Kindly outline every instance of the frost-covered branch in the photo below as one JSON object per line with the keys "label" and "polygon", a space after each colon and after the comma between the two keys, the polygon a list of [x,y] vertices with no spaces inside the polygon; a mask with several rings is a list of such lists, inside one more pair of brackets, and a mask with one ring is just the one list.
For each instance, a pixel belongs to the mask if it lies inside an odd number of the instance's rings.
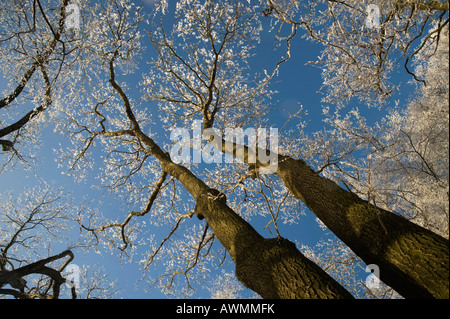
{"label": "frost-covered branch", "polygon": [[[439,25],[435,32],[440,33],[442,27],[448,23],[448,2],[432,1],[358,1],[304,1],[289,0],[285,1],[267,1],[266,15],[272,17],[275,23],[286,24],[292,27],[305,29],[305,36],[324,45],[324,50],[318,60],[312,63],[323,69],[324,88],[326,95],[323,101],[345,105],[354,96],[362,102],[376,105],[384,102],[395,90],[398,84],[389,77],[398,61],[403,60],[406,72],[418,81],[423,81],[408,67],[408,62],[422,50],[428,38],[423,36],[434,23]],[[376,11],[369,11],[374,7]]]}
{"label": "frost-covered branch", "polygon": [[119,228],[123,245],[119,250],[125,251],[130,244],[130,242],[127,238],[126,231],[125,229],[128,224],[132,218],[136,216],[141,217],[146,215],[151,209],[153,204],[156,199],[161,188],[167,177],[167,173],[163,172],[160,178],[156,184],[151,195],[146,204],[144,209],[138,212],[132,212],[126,217],[122,223],[114,223],[100,226],[95,228],[91,228],[90,226],[85,226],[79,221],[80,225],[84,230],[95,233],[96,232],[102,232],[110,228]]}
{"label": "frost-covered branch", "polygon": [[[3,75],[8,81],[7,87],[0,101],[0,109],[2,116],[0,123],[0,142],[3,152],[10,157],[2,165],[3,169],[15,162],[15,157],[25,162],[25,156],[21,155],[18,145],[29,139],[34,140],[38,129],[43,125],[38,123],[42,114],[53,102],[54,91],[60,90],[56,83],[62,84],[61,74],[76,58],[76,41],[71,42],[72,38],[66,28],[66,10],[71,0],[66,0],[57,4],[50,1],[47,8],[39,0],[22,5],[12,2],[2,2],[0,9],[0,18],[3,22],[0,28],[0,41],[2,45],[0,49],[0,57],[3,67]],[[34,109],[23,114],[24,108],[18,107],[29,102],[35,105]],[[39,77],[38,68],[41,72]]]}

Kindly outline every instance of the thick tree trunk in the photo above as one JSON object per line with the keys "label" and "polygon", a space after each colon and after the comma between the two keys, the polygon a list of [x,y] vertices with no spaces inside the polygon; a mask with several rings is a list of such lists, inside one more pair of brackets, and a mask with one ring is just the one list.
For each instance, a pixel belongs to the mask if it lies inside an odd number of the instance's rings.
{"label": "thick tree trunk", "polygon": [[209,226],[222,244],[226,248],[236,265],[236,277],[245,285],[259,294],[264,298],[353,298],[351,294],[319,267],[305,257],[296,249],[295,245],[284,239],[265,239],[261,236],[243,219],[227,206],[225,196],[216,190],[210,188],[187,168],[172,161],[168,153],[164,152],[151,138],[142,132],[132,111],[130,103],[126,95],[115,80],[114,65],[115,54],[109,63],[110,71],[110,83],[123,100],[126,113],[132,125],[132,130],[121,131],[117,134],[128,134],[137,138],[148,147],[147,151],[159,161],[164,172],[176,178],[194,198],[196,202],[195,212],[199,218],[205,218]]}
{"label": "thick tree trunk", "polygon": [[198,178],[189,170],[183,166],[175,163],[149,138],[137,129],[136,135],[146,144],[152,148],[152,153],[161,163],[163,170],[168,174],[176,178],[189,191],[196,201],[195,212],[200,219],[205,219],[216,236],[229,253],[236,266],[236,277],[246,286],[265,298],[300,299],[306,298],[311,299],[349,299],[354,297],[322,269],[302,255],[297,249],[294,244],[285,239],[266,239],[257,233],[252,226],[227,206],[225,196],[214,189],[208,188],[206,184]]}
{"label": "thick tree trunk", "polygon": [[321,221],[357,254],[365,263],[378,265],[380,269],[380,279],[406,298],[449,298],[449,242],[444,238],[407,220],[400,216],[376,207],[361,199],[354,194],[343,189],[333,182],[315,173],[304,161],[280,156],[277,172],[288,189],[311,209]]}
{"label": "thick tree trunk", "polygon": [[293,243],[283,238],[266,239],[256,232],[253,227],[227,206],[224,196],[213,189],[210,189],[197,198],[196,213],[199,218],[205,218],[209,226],[214,232],[216,236],[228,251],[236,266],[236,277],[246,286],[259,294],[264,298],[273,298],[294,299],[298,298],[309,299],[354,298],[344,288],[319,267],[301,254]]}
{"label": "thick tree trunk", "polygon": [[[277,172],[286,186],[297,198],[301,199],[318,218],[357,255],[367,264],[376,264],[380,269],[380,279],[406,298],[449,298],[449,241],[442,237],[426,229],[419,226],[396,214],[376,207],[352,193],[345,190],[332,181],[317,174],[302,160],[296,160],[286,156],[278,155]],[[250,147],[233,143],[227,147],[225,141],[215,133],[208,138],[214,146],[230,156],[237,157],[249,165],[249,170],[259,170],[273,163],[250,162]],[[237,148],[243,148],[242,156],[238,156]]]}

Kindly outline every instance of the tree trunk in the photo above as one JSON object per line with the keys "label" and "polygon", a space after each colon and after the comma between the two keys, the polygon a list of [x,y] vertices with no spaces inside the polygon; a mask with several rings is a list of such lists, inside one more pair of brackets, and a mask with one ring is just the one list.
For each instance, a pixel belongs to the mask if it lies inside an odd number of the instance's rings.
{"label": "tree trunk", "polygon": [[[278,159],[277,166],[277,173],[281,178],[288,189],[298,198],[304,202],[313,213],[339,238],[357,255],[367,264],[376,264],[380,269],[380,279],[406,298],[449,298],[449,241],[442,237],[424,228],[419,226],[396,214],[376,207],[352,193],[343,189],[332,181],[318,175],[302,160],[296,160],[286,156],[276,155]],[[216,134],[210,134],[209,139],[214,146],[230,156],[239,157],[237,150],[240,146],[243,150],[240,160],[248,164],[250,170],[259,170],[273,163],[250,162],[250,147],[233,143],[227,148],[224,140]],[[257,149],[258,154],[269,151]]]}
{"label": "tree trunk", "polygon": [[376,207],[352,193],[345,190],[332,181],[320,176],[311,169],[304,161],[280,156],[277,173],[282,179],[286,187],[297,197],[303,201],[330,230],[354,251],[365,263],[378,265],[380,269],[380,279],[406,298],[449,298],[449,242],[444,238],[407,220],[403,217]]}
{"label": "tree trunk", "polygon": [[354,297],[323,270],[300,253],[294,244],[283,238],[266,239],[256,232],[252,226],[227,206],[225,196],[214,189],[209,188],[189,170],[183,166],[173,163],[166,155],[160,154],[159,158],[162,164],[164,171],[178,179],[192,195],[196,201],[195,212],[199,219],[205,219],[216,236],[229,253],[236,266],[236,276],[241,283],[265,298],[297,299],[349,299]]}
{"label": "tree trunk", "polygon": [[210,188],[187,168],[172,161],[169,154],[164,152],[151,138],[142,132],[132,111],[130,103],[126,95],[115,80],[114,67],[114,60],[116,53],[109,63],[110,69],[110,83],[123,100],[126,113],[132,125],[132,130],[123,131],[119,134],[128,134],[137,138],[148,147],[146,151],[157,159],[160,163],[164,172],[176,178],[194,198],[196,202],[195,212],[199,218],[205,218],[209,226],[222,244],[226,248],[236,265],[236,277],[246,286],[258,293],[264,298],[354,298],[345,289],[323,270],[305,257],[296,249],[295,245],[284,239],[265,239],[261,236],[243,219],[227,206],[225,196],[216,190]]}
{"label": "tree trunk", "polygon": [[227,206],[225,196],[214,189],[209,189],[198,197],[195,212],[200,219],[205,218],[209,226],[229,253],[236,266],[236,276],[242,284],[256,292],[264,298],[307,299],[353,298],[351,294],[346,290],[323,270],[300,253],[293,243],[283,238],[266,239],[256,232],[253,227]]}

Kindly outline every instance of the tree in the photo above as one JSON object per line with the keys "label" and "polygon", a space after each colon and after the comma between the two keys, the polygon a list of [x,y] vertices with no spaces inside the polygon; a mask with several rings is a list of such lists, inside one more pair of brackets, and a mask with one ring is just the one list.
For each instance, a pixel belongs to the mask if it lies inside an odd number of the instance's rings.
{"label": "tree", "polygon": [[[342,188],[336,183],[320,175],[325,168],[315,172],[303,159],[278,154],[277,177],[263,176],[262,172],[271,166],[261,161],[252,162],[251,148],[214,138],[213,126],[221,133],[228,128],[241,128],[247,125],[259,127],[270,92],[268,84],[286,57],[273,67],[274,71],[255,77],[247,66],[261,31],[258,13],[262,8],[238,2],[184,0],[178,2],[175,9],[177,24],[169,35],[162,15],[158,28],[149,34],[156,56],[151,69],[140,84],[144,100],[120,80],[132,72],[143,49],[141,26],[145,19],[140,8],[126,1],[114,1],[86,7],[86,15],[80,38],[75,42],[80,51],[79,58],[67,70],[65,88],[54,95],[55,111],[66,115],[58,117],[57,129],[67,132],[74,147],[63,151],[63,158],[69,164],[70,172],[82,178],[90,167],[98,170],[104,185],[124,198],[132,207],[132,212],[122,221],[104,221],[97,215],[81,215],[79,221],[83,228],[98,239],[102,236],[128,258],[136,252],[143,225],[142,216],[146,216],[146,223],[170,225],[167,236],[162,238],[150,237],[145,243],[150,249],[144,263],[145,270],[157,260],[165,261],[169,274],[159,278],[167,290],[172,288],[181,275],[189,289],[196,270],[199,275],[216,252],[212,245],[217,238],[236,265],[236,276],[245,285],[264,297],[276,298],[351,298],[350,294],[320,268],[300,253],[293,243],[283,238],[277,228],[280,212],[298,209],[299,198],[347,245],[366,262],[379,264],[383,280],[405,297],[448,297],[448,241],[425,229]],[[239,158],[242,162],[214,170],[212,174],[202,166],[176,162],[168,151],[173,144],[153,131],[159,124],[169,128],[179,125],[190,125],[197,119],[203,119],[202,130],[206,138],[221,146],[217,150]],[[241,216],[255,209],[262,202],[277,234],[276,238],[265,239]],[[290,20],[272,4],[266,15],[275,10],[278,17],[294,26],[287,40],[287,49],[298,25],[308,25]],[[375,67],[376,88],[384,90],[382,66]],[[199,225],[188,221],[194,214],[207,221]],[[352,63],[346,62],[349,68],[364,69],[354,56]],[[167,9],[167,1],[158,4],[159,13]],[[197,135],[191,142],[197,146],[203,143]],[[174,238],[184,229],[183,240]],[[308,34],[313,37],[318,34],[307,27]],[[161,118],[160,123],[156,118],[158,105]],[[205,150],[215,152],[206,144]],[[375,91],[372,85],[369,95]]]}
{"label": "tree", "polygon": [[210,289],[211,293],[211,299],[238,299],[239,293],[243,288],[232,273],[223,273],[217,281],[213,285]]}
{"label": "tree", "polygon": [[[306,204],[319,218],[366,262],[378,264],[383,271],[384,280],[402,294],[408,296],[445,296],[447,287],[437,283],[446,281],[446,264],[441,265],[441,260],[447,260],[448,242],[399,216],[377,207],[341,188],[330,180],[321,177],[302,161],[280,156],[277,172],[289,190]],[[211,2],[202,3],[194,2],[180,2],[177,9],[184,15],[174,32],[182,39],[178,47],[174,42],[176,38],[166,36],[164,28],[160,29],[160,41],[152,37],[157,50],[159,59],[154,63],[161,77],[150,76],[143,84],[149,87],[148,99],[162,101],[170,111],[179,117],[168,117],[168,121],[190,118],[197,114],[203,118],[203,130],[208,129],[220,114],[236,104],[234,98],[228,106],[228,100],[221,97],[221,89],[216,81],[220,65],[237,69],[230,52],[244,52],[239,58],[246,57],[247,50],[227,51],[227,40],[233,41],[236,36],[243,38],[241,29],[253,34],[254,27],[237,28],[239,33],[234,31],[239,6],[229,11],[235,14],[231,19],[224,13],[229,7]],[[150,154],[159,161],[163,169],[161,179],[163,184],[165,173],[176,178],[196,200],[196,214],[207,219],[209,226],[237,263],[239,254],[235,255],[230,249],[235,245],[234,241],[223,235],[214,217],[210,215],[211,208],[230,216],[227,208],[201,202],[208,188],[183,166],[175,165],[151,138],[145,134],[132,110],[129,99],[115,79],[114,64],[118,56],[131,56],[112,49],[109,61],[109,82],[122,100],[129,123],[117,131],[106,131],[104,115],[96,109],[90,114],[101,119],[101,131],[92,132],[84,125],[87,136],[84,145],[75,158],[75,162],[80,161],[96,136],[117,137],[131,136],[139,139],[134,150],[127,153],[134,156],[140,152],[146,153],[144,145],[150,148]],[[408,249],[423,239],[430,255],[422,261],[439,271],[420,273],[415,268],[422,263],[420,256],[413,259]],[[208,51],[201,46],[195,49],[191,37],[204,38]],[[149,200],[144,211],[130,215],[143,215],[150,209],[153,202]],[[230,219],[227,224],[230,229],[233,224],[242,226],[240,221]],[[234,89],[233,83],[225,82],[227,89]],[[393,250],[391,242],[401,245],[399,249]],[[107,226],[125,227],[126,223]],[[245,110],[245,104],[240,101],[239,106]],[[210,14],[213,7],[218,16]],[[146,155],[134,159],[146,160]],[[227,119],[232,118],[232,113],[227,113]],[[437,278],[431,278],[433,273],[437,273]],[[156,88],[153,83],[163,84]],[[441,291],[427,292],[437,288]],[[392,250],[392,255],[384,253]],[[158,183],[154,191],[158,192]],[[390,237],[386,241],[386,232]],[[238,49],[242,42],[237,42]],[[419,241],[415,236],[422,237]],[[216,195],[220,193],[209,191]],[[151,199],[157,196],[152,194]]]}
{"label": "tree", "polygon": [[[107,66],[109,88],[120,100],[121,113],[126,115],[123,123],[117,123],[121,129],[112,130],[103,110],[96,107],[85,113],[96,118],[101,117],[99,130],[95,131],[74,121],[77,131],[81,127],[85,137],[81,149],[75,153],[73,164],[83,159],[87,151],[96,138],[103,138],[106,143],[111,139],[116,143],[126,142],[125,147],[137,147],[118,154],[134,157],[134,163],[124,164],[117,162],[121,170],[127,165],[135,166],[137,161],[144,161],[151,156],[160,164],[153,171],[159,172],[160,178],[156,183],[143,210],[139,212],[133,212],[121,223],[115,223],[98,227],[83,226],[86,230],[97,233],[113,228],[120,229],[124,249],[128,248],[129,240],[124,229],[133,217],[146,215],[150,212],[160,190],[168,185],[164,183],[168,175],[176,178],[195,200],[195,208],[191,213],[179,216],[171,234],[175,231],[182,220],[195,214],[200,218],[207,221],[205,232],[199,243],[195,258],[198,258],[199,250],[207,244],[206,231],[209,227],[228,252],[236,265],[236,274],[240,281],[264,297],[269,298],[351,298],[350,294],[322,270],[303,256],[292,243],[282,238],[264,239],[241,217],[226,204],[226,196],[218,191],[209,187],[191,171],[185,167],[172,161],[168,153],[164,152],[151,136],[145,133],[140,122],[140,114],[135,115],[131,101],[116,79],[116,64],[120,64],[122,59],[127,59],[138,46],[132,43],[137,40],[138,34],[136,30],[129,34],[131,28],[137,28],[138,22],[125,23],[131,4],[115,7],[107,5],[106,10],[113,10],[110,14],[109,31],[117,37],[107,37],[108,41],[120,38],[121,42],[107,43],[113,48],[99,58],[104,59],[103,66]],[[245,33],[249,32],[246,24],[248,20],[245,7],[235,1],[231,5],[195,2],[187,3],[179,5],[180,13],[194,13],[193,18],[215,23],[221,27],[225,26],[225,34],[218,34],[221,40],[221,48],[226,48],[228,40],[232,43],[246,38]],[[222,75],[214,69],[196,73],[197,80],[201,75],[210,76],[208,97],[205,101],[200,94],[194,92],[201,102],[219,107],[211,102],[212,90],[218,90],[214,78]],[[219,61],[223,49],[217,49],[212,62],[213,66],[232,63],[230,56],[225,52],[225,62]],[[123,181],[129,180],[132,173],[127,175],[122,182],[122,176],[115,180],[113,185],[123,185]],[[206,35],[213,44],[213,52],[216,41],[206,25]],[[176,69],[171,66],[168,70],[177,79]],[[206,60],[208,56],[194,59],[198,61]],[[145,164],[141,162],[136,172]],[[114,163],[114,158],[108,158],[109,162]],[[184,15],[186,19],[191,19],[191,15]],[[219,21],[212,21],[218,16]],[[223,99],[228,102],[230,97]],[[232,36],[239,33],[239,37]],[[208,83],[200,79],[203,84]]]}
{"label": "tree", "polygon": [[[448,48],[447,41],[448,27],[441,29],[439,42],[433,37],[436,33],[434,29],[430,29],[431,36],[418,57],[414,73],[424,79],[427,85],[419,84],[416,92],[406,109],[393,108],[386,117],[372,127],[367,124],[366,119],[355,108],[349,117],[338,114],[328,114],[328,121],[336,130],[326,138],[332,141],[347,141],[347,148],[363,152],[364,156],[359,155],[355,158],[341,152],[326,154],[331,148],[325,143],[321,152],[326,155],[318,166],[331,163],[324,172],[331,178],[344,183],[356,193],[380,207],[393,210],[414,222],[443,236],[448,238],[448,110]],[[339,162],[334,160],[340,158]]]}
{"label": "tree", "polygon": [[[343,189],[333,182],[320,176],[307,165],[303,159],[297,160],[287,156],[278,155],[278,173],[285,185],[293,194],[304,202],[320,219],[327,226],[359,256],[368,264],[378,264],[383,271],[383,281],[394,288],[398,292],[406,297],[444,297],[448,295],[448,263],[441,260],[448,261],[448,241],[429,231],[410,222],[401,216],[376,206],[370,202],[357,196],[351,192]],[[208,103],[200,104],[198,112],[203,115],[204,131],[210,127],[219,106]],[[160,90],[164,96],[163,101],[169,101],[175,104],[174,108],[185,109],[184,103],[190,105],[190,101],[173,99],[173,93]],[[182,87],[195,92],[195,87],[190,87],[182,80],[189,77],[184,74],[178,74],[176,79]],[[226,142],[222,139],[221,150],[231,156],[236,156],[236,145],[230,149],[226,150]],[[189,61],[183,60],[175,49],[175,45],[166,43],[173,54],[185,65],[189,66]],[[251,165],[249,148],[245,148],[244,162]],[[304,24],[284,18],[279,12],[281,18],[295,26]],[[415,250],[428,252],[427,256],[416,256]],[[257,161],[256,169],[267,166]],[[359,59],[352,64],[359,65],[365,63]],[[215,78],[211,77],[208,83],[211,88]],[[173,79],[165,76],[166,82],[173,83]],[[447,22],[445,22],[436,29],[441,31]],[[386,75],[378,69],[377,77]],[[177,68],[173,67],[165,70],[172,70]],[[210,89],[210,100],[213,94]],[[354,50],[356,45],[350,46]],[[376,82],[380,85],[380,78]]]}
{"label": "tree", "polygon": [[[65,196],[63,192],[35,188],[14,202],[12,195],[8,198],[2,198],[1,211],[2,209],[1,222],[2,236],[0,245],[1,249],[0,294],[5,295],[11,295],[17,298],[58,298],[60,294],[60,287],[66,281],[62,275],[64,269],[72,260],[74,256],[71,250],[66,250],[58,254],[44,258],[42,249],[47,237],[53,238],[48,244],[47,251],[51,250],[50,244],[56,244],[55,238],[60,237],[59,233],[68,229],[67,221],[69,217],[67,213],[69,203],[64,200]],[[60,267],[51,267],[46,265],[59,260],[63,261]],[[33,278],[32,282],[27,281],[25,277],[34,275],[41,275],[40,279]],[[41,260],[30,262],[31,258],[38,258]],[[4,288],[8,283],[12,289]],[[51,280],[43,280],[45,275]],[[71,293],[76,297],[75,289]],[[35,196],[34,191],[40,195]]]}
{"label": "tree", "polygon": [[[324,101],[342,107],[355,97],[366,104],[380,106],[397,90],[400,84],[393,81],[396,77],[390,75],[397,70],[395,66],[402,62],[405,70],[417,81],[425,81],[414,73],[409,63],[422,51],[428,38],[434,34],[438,40],[442,30],[448,23],[448,2],[444,1],[357,1],[336,1],[332,0],[314,1],[299,1],[295,0],[277,1],[260,1],[266,7],[265,14],[272,17],[276,23],[285,24],[291,27],[291,33],[287,37],[288,41],[302,28],[305,32],[305,36],[314,41],[324,44],[324,50],[316,63],[323,71],[325,96]],[[435,24],[433,33],[427,35],[429,27]]]}
{"label": "tree", "polygon": [[[391,69],[389,60],[396,58],[396,53],[390,51],[400,47],[400,57],[406,57],[405,69],[417,79],[407,66],[410,59],[434,43],[436,51],[448,23],[448,4],[433,2],[422,5],[416,2],[402,3],[379,2],[379,9],[384,12],[376,33],[369,32],[366,37],[354,30],[364,25],[361,20],[353,17],[348,24],[349,13],[367,19],[367,15],[362,9],[368,6],[365,2],[358,4],[328,1],[328,11],[317,11],[314,4],[305,16],[301,11],[302,6],[297,1],[277,3],[270,1],[269,5],[271,9],[282,22],[291,24],[295,30],[299,26],[305,27],[312,38],[326,44],[323,62],[325,66],[325,84],[333,92],[328,94],[327,102],[339,100],[336,115],[350,97],[355,96],[367,102],[373,101],[370,92],[378,91],[377,97],[387,94],[384,78],[388,75]],[[430,293],[435,296],[448,297],[447,275],[448,241],[393,214],[382,210],[371,204],[370,193],[367,201],[362,201],[351,193],[320,177],[302,161],[286,159],[286,165],[280,164],[278,172],[283,179],[285,184],[297,197],[302,199],[319,218],[328,227],[368,264],[373,263],[381,266],[384,276],[383,281],[395,289],[404,296],[426,296]],[[419,269],[431,260],[429,256],[423,256],[420,263],[416,257],[412,258],[415,253],[407,252],[411,247],[423,251],[431,251],[436,248],[433,266],[423,273]],[[400,240],[408,244],[402,250],[400,241],[395,241],[398,249],[396,257],[383,257],[390,250],[386,234],[404,237]],[[421,233],[430,240],[431,246],[414,246],[422,239],[409,241],[404,235],[407,228],[417,237]],[[437,279],[427,278],[433,287],[424,288],[428,284],[419,282],[429,273],[442,267]],[[363,119],[357,128],[352,128],[350,136],[357,136],[367,131]],[[418,49],[411,54],[407,53],[413,42],[418,39],[422,41]],[[422,37],[424,30],[434,19],[435,27],[429,34]],[[412,272],[405,275],[410,278],[411,286],[405,283],[403,271],[398,272],[398,267]],[[329,28],[325,36],[321,36],[319,30],[325,26]],[[443,282],[442,291],[436,291],[436,282]],[[328,161],[322,169],[331,165],[338,165],[332,162]],[[343,123],[342,119],[336,116],[335,123]],[[406,259],[402,261],[397,256],[405,254]],[[406,37],[399,37],[397,32],[404,32]],[[329,199],[317,198],[318,194],[324,195]],[[374,144],[374,139],[367,139],[367,143]],[[435,239],[441,242],[437,247],[434,243]],[[332,22],[329,26],[325,23],[329,18]],[[370,238],[364,238],[366,229]],[[363,209],[353,209],[361,204]],[[375,226],[380,233],[373,229],[369,225]],[[358,222],[352,219],[356,213]],[[318,29],[313,28],[318,20]],[[395,230],[401,225],[401,231]],[[374,70],[373,77],[371,72],[366,70]],[[402,277],[401,282],[394,282]],[[394,218],[389,221],[383,218]],[[349,130],[341,125],[341,129]]]}
{"label": "tree", "polygon": [[[375,265],[367,265],[351,250],[341,241],[337,239],[331,234],[325,234],[327,235],[313,246],[302,245],[300,249],[306,256],[335,278],[356,298],[361,299],[393,299],[402,298],[396,291],[379,280],[379,268]],[[366,274],[366,277],[359,275],[362,273]],[[325,228],[324,231],[329,232]]]}
{"label": "tree", "polygon": [[[44,298],[56,299],[59,297],[61,285],[66,283],[66,279],[64,279],[61,273],[69,262],[73,259],[73,254],[69,251],[65,251],[60,254],[46,258],[22,267],[12,270],[2,270],[0,274],[0,280],[1,288],[8,283],[13,289],[0,289],[0,294],[10,295],[21,299]],[[23,277],[33,274],[40,274],[48,276],[51,279],[49,287],[44,288],[40,287],[33,287],[25,293],[25,289],[27,282]],[[68,256],[69,256],[68,260],[57,270],[45,265]],[[72,287],[72,296],[75,300],[76,296],[75,287]],[[52,294],[49,294],[49,289],[52,288]]]}
{"label": "tree", "polygon": [[[364,161],[359,162],[353,159],[347,159],[354,164],[353,171],[341,172],[330,170],[329,174],[343,181],[361,196],[364,196],[383,208],[390,208],[418,224],[448,238],[448,155],[448,48],[448,28],[446,27],[440,32],[439,47],[433,35],[418,57],[414,72],[426,81],[427,85],[420,84],[406,109],[393,108],[389,111],[389,115],[370,129],[361,114],[355,109],[352,115],[345,118],[329,114],[329,123],[342,132],[342,139],[352,140],[368,151]],[[430,29],[430,35],[435,34],[434,29]]]}
{"label": "tree", "polygon": [[[0,227],[1,231],[0,246],[0,295],[5,297],[10,296],[19,299],[57,299],[65,296],[64,291],[69,298],[96,298],[114,295],[116,291],[113,283],[103,274],[96,272],[89,274],[87,270],[76,269],[77,273],[71,273],[70,269],[78,266],[72,263],[75,257],[74,253],[79,243],[75,243],[73,238],[66,238],[65,234],[75,223],[74,212],[76,208],[66,192],[47,186],[30,188],[16,198],[12,193],[3,195],[0,203]],[[74,243],[61,249],[61,243],[70,241]],[[70,280],[84,280],[82,286]],[[64,250],[58,253],[52,253],[56,250]]]}
{"label": "tree", "polygon": [[[4,94],[0,101],[0,108],[3,113],[0,132],[0,142],[3,152],[10,152],[11,156],[2,166],[2,170],[8,163],[13,163],[15,157],[24,158],[18,151],[17,145],[28,139],[35,140],[34,135],[38,132],[35,128],[39,117],[52,103],[52,97],[55,84],[61,85],[60,75],[69,64],[71,59],[69,56],[73,48],[67,40],[67,25],[65,28],[65,22],[69,0],[65,1],[53,8],[49,6],[47,7],[38,0],[31,2],[3,1],[0,8],[0,18],[3,22],[0,31],[0,57],[3,67],[3,73],[9,81]],[[29,103],[33,106],[27,106],[29,111],[25,111],[19,107]]]}

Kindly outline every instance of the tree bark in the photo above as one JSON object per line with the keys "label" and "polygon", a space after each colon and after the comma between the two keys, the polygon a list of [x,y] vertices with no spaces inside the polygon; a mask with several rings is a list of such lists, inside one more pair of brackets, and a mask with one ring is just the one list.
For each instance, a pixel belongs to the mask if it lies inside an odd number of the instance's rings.
{"label": "tree bark", "polygon": [[[449,298],[449,241],[434,233],[409,221],[401,216],[377,207],[338,186],[335,182],[321,176],[315,172],[302,160],[298,160],[277,154],[277,173],[291,193],[304,202],[313,213],[339,238],[357,255],[367,264],[376,264],[380,269],[380,279],[395,290],[405,298]],[[262,162],[249,163],[250,147],[234,143],[227,148],[224,140],[215,134],[208,138],[214,146],[230,156],[237,157],[237,148],[243,148],[243,154],[240,159],[249,165],[249,169],[258,171],[271,164]],[[265,151],[257,150],[258,154]]]}
{"label": "tree bark", "polygon": [[205,218],[209,226],[229,253],[236,266],[236,276],[241,283],[259,294],[264,298],[301,299],[349,299],[354,297],[346,290],[323,270],[300,253],[293,243],[283,238],[277,238],[265,239],[248,223],[226,205],[226,200],[224,195],[213,189],[208,189],[208,191],[198,196],[195,211],[199,218]]}
{"label": "tree bark", "polygon": [[[323,270],[300,253],[294,244],[283,238],[265,239],[246,221],[227,206],[225,196],[214,189],[209,188],[189,170],[183,166],[173,163],[167,155],[160,154],[155,156],[160,160],[165,172],[178,179],[196,200],[195,212],[199,219],[205,219],[212,231],[229,253],[236,266],[236,276],[241,283],[259,294],[264,298],[301,299],[305,298],[312,299],[349,299],[354,297]],[[153,144],[153,151],[159,153],[159,149]]]}
{"label": "tree bark", "polygon": [[320,176],[311,169],[304,161],[280,156],[277,173],[283,180],[285,185],[293,194],[304,202],[329,229],[355,252],[365,263],[378,265],[380,269],[380,279],[406,298],[449,298],[449,242],[444,238],[424,228],[419,226],[396,214],[376,207],[352,193],[345,190],[332,181]]}
{"label": "tree bark", "polygon": [[123,100],[126,114],[133,128],[125,133],[137,137],[147,148],[146,151],[157,159],[160,163],[164,172],[176,178],[193,197],[196,202],[195,212],[200,219],[205,219],[216,236],[229,253],[236,266],[236,276],[243,284],[259,294],[264,298],[334,298],[349,299],[354,297],[323,270],[301,254],[292,243],[284,239],[265,239],[255,231],[253,227],[226,205],[226,197],[215,189],[211,189],[200,179],[187,168],[172,161],[168,153],[164,152],[149,136],[142,132],[132,110],[128,98],[119,85],[115,80],[114,67],[114,61],[117,51],[109,62],[110,74],[110,83]]}
{"label": "tree bark", "polygon": [[[252,226],[227,206],[225,195],[214,189],[210,189],[203,181],[195,176],[189,169],[172,161],[167,153],[163,152],[153,140],[141,131],[136,121],[132,120],[136,125],[132,133],[151,149],[151,154],[160,162],[164,172],[176,178],[193,197],[196,202],[195,212],[199,219],[205,219],[216,236],[229,253],[236,266],[236,276],[241,283],[265,298],[296,299],[352,299],[352,295],[322,269],[304,256],[298,251],[294,244],[283,238],[266,239],[256,232]],[[127,107],[132,119],[131,108]]]}

